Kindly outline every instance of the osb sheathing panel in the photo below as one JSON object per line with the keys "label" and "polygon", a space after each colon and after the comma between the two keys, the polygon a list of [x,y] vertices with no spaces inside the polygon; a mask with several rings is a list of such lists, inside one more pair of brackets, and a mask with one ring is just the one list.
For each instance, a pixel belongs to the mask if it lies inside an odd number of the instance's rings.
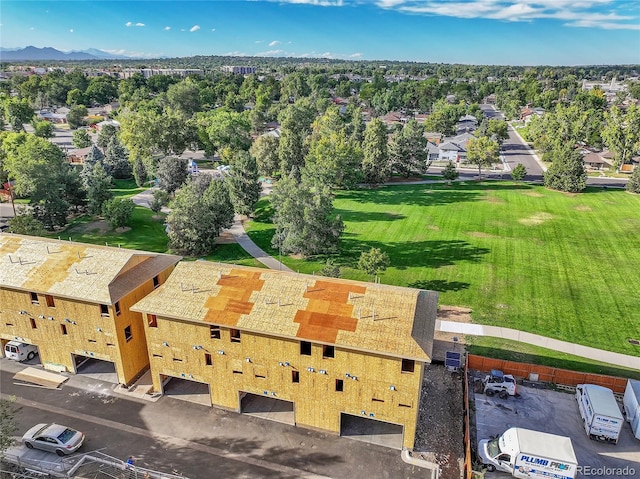
{"label": "osb sheathing panel", "polygon": [[[212,404],[235,410],[239,409],[239,391],[261,395],[275,393],[277,398],[295,402],[296,424],[339,433],[341,411],[361,416],[361,410],[374,414],[376,419],[401,424],[405,427],[405,447],[412,447],[419,402],[422,365],[416,362],[414,373],[402,373],[400,359],[336,348],[334,358],[323,358],[323,346],[313,344],[310,356],[300,354],[299,341],[246,332],[241,332],[241,343],[232,343],[229,328],[221,327],[221,339],[210,339],[209,325],[184,322],[158,317],[156,327],[146,326],[154,388],[159,391],[161,374],[189,379],[209,384]],[[336,378],[343,380],[344,392],[335,391]],[[298,371],[300,383],[292,382],[292,371]],[[212,365],[206,365],[205,354],[210,354]],[[357,380],[347,378],[346,374],[357,377]],[[306,368],[313,368],[315,372],[310,372]],[[373,401],[374,397],[384,402]]]}
{"label": "osb sheathing panel", "polygon": [[[422,318],[417,307],[421,290],[332,279],[285,272],[265,271],[260,269],[201,262],[179,263],[164,285],[134,306],[136,310],[189,321],[201,321],[260,333],[332,344],[368,351],[429,361],[435,318]],[[414,328],[414,321],[431,323],[433,328]],[[421,338],[413,337],[414,331],[420,331]]]}
{"label": "osb sheathing panel", "polygon": [[2,234],[0,238],[0,285],[91,301],[107,304],[111,303],[108,287],[135,254],[131,250],[112,248],[23,236]]}

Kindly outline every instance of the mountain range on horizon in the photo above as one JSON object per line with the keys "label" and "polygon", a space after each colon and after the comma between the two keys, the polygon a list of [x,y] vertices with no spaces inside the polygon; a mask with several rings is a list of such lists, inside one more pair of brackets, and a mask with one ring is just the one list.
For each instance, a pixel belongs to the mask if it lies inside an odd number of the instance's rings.
{"label": "mountain range on horizon", "polygon": [[32,46],[28,46],[23,48],[0,48],[0,61],[17,61],[66,60],[96,60],[119,59],[136,59],[133,57],[114,54],[93,48],[85,50],[79,51],[64,52],[51,47],[40,48]]}

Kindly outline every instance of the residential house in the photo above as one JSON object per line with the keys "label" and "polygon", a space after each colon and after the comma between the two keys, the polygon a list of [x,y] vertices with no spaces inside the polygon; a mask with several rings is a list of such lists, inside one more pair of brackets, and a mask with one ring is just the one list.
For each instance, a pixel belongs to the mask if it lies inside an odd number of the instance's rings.
{"label": "residential house", "polygon": [[424,136],[428,141],[437,145],[440,144],[444,136],[442,133],[434,132],[425,132]]}
{"label": "residential house", "polygon": [[599,153],[587,151],[583,151],[583,161],[587,169],[594,170],[600,170],[609,168],[612,165],[606,161]]}
{"label": "residential house", "polygon": [[53,112],[48,110],[44,109],[42,110],[36,111],[36,118],[39,120],[44,120],[48,121],[52,123],[61,124],[67,124],[67,113]]}
{"label": "residential house", "polygon": [[433,143],[429,141],[428,140],[426,149],[427,153],[427,161],[429,162],[434,161],[438,161],[440,158],[440,149],[437,144]]}
{"label": "residential house", "polygon": [[472,115],[466,115],[461,117],[456,125],[456,131],[458,134],[465,133],[469,133],[475,131],[478,127],[478,123],[476,117]]}
{"label": "residential house", "polygon": [[525,124],[530,122],[533,117],[536,116],[540,117],[544,115],[545,111],[544,108],[538,107],[529,107],[527,106],[521,110],[520,115],[520,120],[525,122]]}
{"label": "residential house", "polygon": [[45,369],[75,373],[86,360],[99,360],[116,373],[118,382],[127,385],[132,383],[150,366],[142,314],[129,310],[131,306],[163,283],[175,265],[181,258],[177,256],[34,237],[0,233],[0,352],[8,341],[16,340],[38,346],[40,360]]}
{"label": "residential house", "polygon": [[207,404],[241,413],[248,412],[258,403],[269,409],[281,411],[289,423],[337,434],[342,433],[347,421],[361,421],[369,431],[376,427],[392,427],[401,438],[397,447],[413,448],[420,403],[423,371],[431,359],[438,292],[209,262],[180,262],[166,282],[136,303],[131,310],[143,313],[154,391],[163,394],[171,382],[188,382],[203,389]]}
{"label": "residential house", "polygon": [[92,149],[92,146],[88,147],[69,150],[67,154],[67,161],[72,164],[83,164]]}
{"label": "residential house", "polygon": [[466,149],[460,145],[456,143],[449,141],[445,141],[439,145],[439,161],[450,161],[454,163],[458,163],[462,162],[466,160]]}

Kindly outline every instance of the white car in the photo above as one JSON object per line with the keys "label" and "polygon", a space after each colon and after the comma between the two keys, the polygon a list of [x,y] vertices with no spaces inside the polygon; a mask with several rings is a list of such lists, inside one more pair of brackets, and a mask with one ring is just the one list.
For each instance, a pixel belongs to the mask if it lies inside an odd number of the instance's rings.
{"label": "white car", "polygon": [[85,439],[84,434],[71,428],[53,423],[49,424],[42,423],[36,425],[30,429],[23,435],[22,440],[26,447],[30,449],[35,448],[50,452],[54,452],[59,456],[63,456],[71,454],[78,450],[82,445]]}

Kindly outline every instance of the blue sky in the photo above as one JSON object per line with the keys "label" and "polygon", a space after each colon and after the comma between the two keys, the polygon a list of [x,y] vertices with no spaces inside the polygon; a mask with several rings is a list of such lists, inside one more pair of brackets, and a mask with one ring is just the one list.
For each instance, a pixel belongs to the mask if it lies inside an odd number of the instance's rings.
{"label": "blue sky", "polygon": [[400,60],[447,63],[537,65],[640,64],[640,0],[278,0],[202,0],[196,1],[170,0],[85,0],[63,1],[2,0],[0,4],[0,43],[2,47],[48,46],[67,51],[94,48],[126,55],[151,58],[161,56],[226,55],[318,57],[370,60]]}

